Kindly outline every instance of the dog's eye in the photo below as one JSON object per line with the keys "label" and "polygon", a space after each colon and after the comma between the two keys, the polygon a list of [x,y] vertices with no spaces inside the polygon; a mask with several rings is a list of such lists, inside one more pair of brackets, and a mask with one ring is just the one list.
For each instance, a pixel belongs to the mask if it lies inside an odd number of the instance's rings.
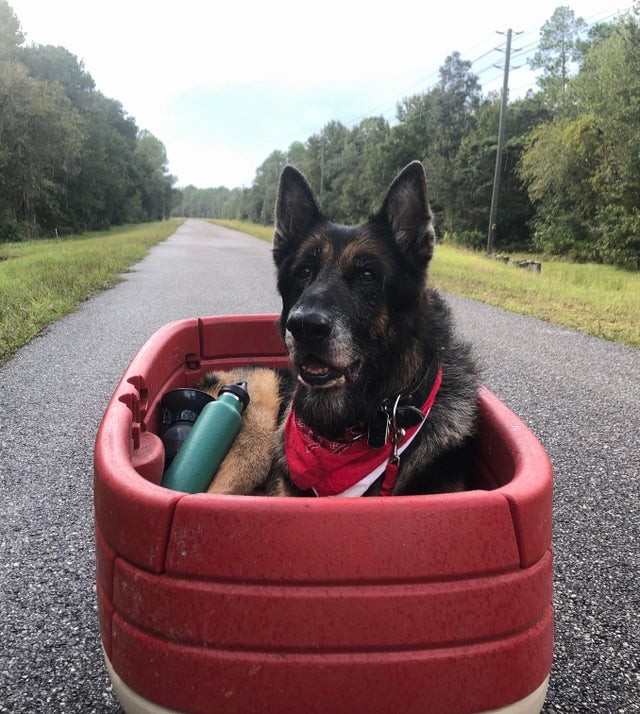
{"label": "dog's eye", "polygon": [[359,271],[358,276],[362,282],[368,283],[372,282],[376,279],[376,275],[372,269],[368,268],[364,268]]}
{"label": "dog's eye", "polygon": [[306,264],[302,264],[297,268],[296,273],[296,278],[301,282],[306,282],[311,278],[312,274],[312,270],[310,266]]}

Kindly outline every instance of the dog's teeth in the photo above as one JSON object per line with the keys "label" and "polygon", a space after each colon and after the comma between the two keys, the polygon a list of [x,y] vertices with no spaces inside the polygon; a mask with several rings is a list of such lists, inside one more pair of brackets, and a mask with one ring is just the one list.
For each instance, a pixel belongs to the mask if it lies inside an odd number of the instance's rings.
{"label": "dog's teeth", "polygon": [[304,372],[311,376],[319,377],[327,375],[330,371],[330,367],[326,364],[319,360],[311,359],[302,363],[301,367]]}
{"label": "dog's teeth", "polygon": [[306,366],[305,365],[304,369],[308,374],[316,376],[321,376],[329,373],[329,368],[318,368]]}

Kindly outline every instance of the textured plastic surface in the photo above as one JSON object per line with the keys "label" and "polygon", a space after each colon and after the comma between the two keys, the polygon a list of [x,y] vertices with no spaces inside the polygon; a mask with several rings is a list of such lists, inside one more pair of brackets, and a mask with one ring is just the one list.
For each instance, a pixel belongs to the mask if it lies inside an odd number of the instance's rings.
{"label": "textured plastic surface", "polygon": [[552,473],[548,457],[529,429],[485,388],[480,393],[481,425],[477,463],[483,487],[465,493],[383,499],[292,499],[183,494],[161,488],[162,454],[157,437],[160,398],[168,389],[193,386],[207,370],[251,363],[278,367],[288,364],[275,327],[275,316],[235,316],[182,321],[165,326],[149,340],[128,368],[103,417],[95,447],[95,506],[99,620],[105,652],[119,679],[144,699],[181,712],[292,711],[319,712],[434,712],[466,714],[508,706],[537,690],[550,672],[553,644],[551,523]]}
{"label": "textured plastic surface", "polygon": [[[176,710],[166,708],[142,697],[136,692],[126,685],[114,670],[109,660],[105,654],[105,663],[117,697],[121,703],[123,708],[127,714],[176,714]],[[475,713],[473,714],[536,714],[541,711],[546,695],[549,678],[546,678],[538,688],[524,698],[504,707]]]}

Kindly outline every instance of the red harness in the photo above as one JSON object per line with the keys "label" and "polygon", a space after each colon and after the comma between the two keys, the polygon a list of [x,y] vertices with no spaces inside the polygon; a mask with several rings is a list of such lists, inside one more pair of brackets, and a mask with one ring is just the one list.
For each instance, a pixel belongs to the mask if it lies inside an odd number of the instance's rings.
{"label": "red harness", "polygon": [[442,381],[442,370],[439,369],[431,390],[420,410],[424,416],[419,424],[399,433],[395,443],[390,440],[380,448],[372,448],[365,438],[332,441],[314,433],[292,409],[285,424],[285,447],[290,476],[295,485],[302,490],[312,489],[317,496],[361,496],[384,472],[385,476],[380,495],[390,496],[397,477],[399,460],[398,456],[406,449],[422,427],[434,402]]}

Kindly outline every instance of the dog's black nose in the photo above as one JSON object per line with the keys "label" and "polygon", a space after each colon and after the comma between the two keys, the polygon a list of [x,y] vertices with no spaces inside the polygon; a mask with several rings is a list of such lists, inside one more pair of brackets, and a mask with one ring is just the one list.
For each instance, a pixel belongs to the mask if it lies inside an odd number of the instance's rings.
{"label": "dog's black nose", "polygon": [[286,324],[287,330],[289,330],[295,339],[303,341],[318,341],[324,339],[330,334],[332,326],[330,317],[327,313],[317,310],[294,311],[289,317]]}

